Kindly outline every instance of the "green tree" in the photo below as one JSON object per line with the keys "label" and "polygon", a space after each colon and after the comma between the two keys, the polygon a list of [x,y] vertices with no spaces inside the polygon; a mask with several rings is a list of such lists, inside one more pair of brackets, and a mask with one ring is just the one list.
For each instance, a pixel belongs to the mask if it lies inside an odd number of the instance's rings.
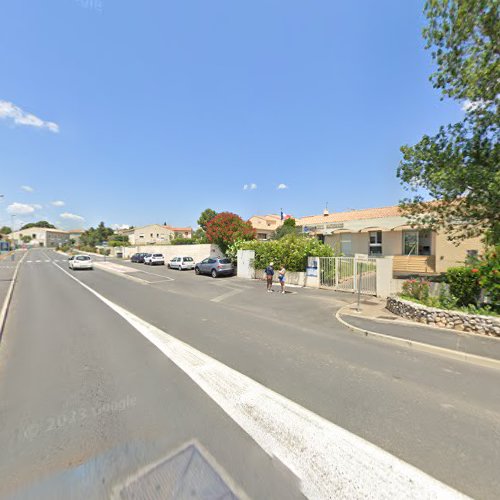
{"label": "green tree", "polygon": [[12,231],[12,229],[10,227],[6,226],[2,226],[0,229],[0,234],[7,235],[11,233]]}
{"label": "green tree", "polygon": [[32,238],[32,237],[28,235],[23,235],[25,236],[22,236],[21,240],[26,244],[30,242]]}
{"label": "green tree", "polygon": [[[401,149],[403,155],[397,174],[405,188],[413,194],[401,202],[402,209],[412,222],[435,230],[444,228],[449,239],[458,241],[464,238],[485,234],[490,243],[498,243],[500,238],[500,150],[498,142],[499,128],[498,102],[500,93],[500,16],[497,0],[428,0],[423,8],[429,24],[424,28],[423,34],[437,67],[430,79],[434,87],[440,90],[443,96],[460,101],[465,112],[465,117],[461,122],[441,127],[435,136],[426,135],[414,146],[405,145]],[[422,191],[427,192],[434,202],[429,203],[423,198]]]}
{"label": "green tree", "polygon": [[25,225],[21,227],[21,231],[22,230],[28,229],[34,227],[44,228],[55,229],[55,228],[56,227],[47,221],[43,220],[37,222],[25,224]]}
{"label": "green tree", "polygon": [[255,231],[250,222],[244,220],[238,215],[228,212],[222,212],[209,221],[207,225],[206,236],[209,242],[218,245],[222,252],[226,252],[227,248],[232,244],[237,241],[243,240],[244,241],[255,239]]}
{"label": "green tree", "polygon": [[206,243],[208,242],[205,231],[200,227],[194,231],[192,235],[192,239],[198,244]]}
{"label": "green tree", "polygon": [[205,231],[207,230],[207,225],[216,215],[217,217],[217,212],[209,208],[206,208],[201,214],[197,222],[200,227]]}
{"label": "green tree", "polygon": [[280,239],[289,234],[296,234],[297,230],[296,229],[296,222],[294,218],[287,218],[283,223],[276,231],[274,237],[274,239]]}
{"label": "green tree", "polygon": [[81,235],[80,240],[80,244],[83,246],[94,247],[101,244],[102,242],[106,242],[113,235],[114,231],[110,228],[105,226],[104,222],[100,222],[97,228],[92,227],[87,230]]}

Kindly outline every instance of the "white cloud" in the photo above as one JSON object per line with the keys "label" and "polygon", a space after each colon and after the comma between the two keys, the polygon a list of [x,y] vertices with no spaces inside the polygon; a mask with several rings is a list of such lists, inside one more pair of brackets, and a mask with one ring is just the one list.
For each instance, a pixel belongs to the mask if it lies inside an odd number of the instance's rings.
{"label": "white cloud", "polygon": [[36,208],[32,205],[15,202],[7,206],[7,212],[12,215],[29,214],[34,212]]}
{"label": "white cloud", "polygon": [[21,188],[24,191],[29,192],[33,192],[34,190],[34,188],[30,186],[26,185],[22,185]]}
{"label": "white cloud", "polygon": [[288,186],[286,184],[282,183],[280,183],[277,187],[278,190],[288,189]]}
{"label": "white cloud", "polygon": [[127,224],[113,224],[110,226],[113,230],[128,229],[131,227]]}
{"label": "white cloud", "polygon": [[57,201],[52,201],[51,204],[52,205],[56,207],[61,207],[65,205],[65,202],[61,200],[55,200]]}
{"label": "white cloud", "polygon": [[2,100],[0,100],[0,118],[11,119],[15,124],[31,126],[38,128],[45,128],[54,133],[59,133],[59,125],[53,122],[45,121],[34,115],[26,112],[17,106],[10,102]]}
{"label": "white cloud", "polygon": [[84,219],[84,217],[74,214],[66,212],[62,213],[61,212],[60,216],[62,219],[79,221],[83,221]]}
{"label": "white cloud", "polygon": [[257,189],[257,184],[253,183],[249,183],[251,184],[245,184],[243,187],[244,190],[253,190]]}
{"label": "white cloud", "polygon": [[32,204],[32,207],[37,210],[39,210],[43,208],[42,205],[38,204]]}

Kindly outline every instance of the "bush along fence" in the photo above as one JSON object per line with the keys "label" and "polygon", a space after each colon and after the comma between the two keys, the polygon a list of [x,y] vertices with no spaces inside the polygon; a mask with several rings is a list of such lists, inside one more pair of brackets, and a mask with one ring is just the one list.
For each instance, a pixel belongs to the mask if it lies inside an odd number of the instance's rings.
{"label": "bush along fence", "polygon": [[446,310],[430,307],[397,297],[389,297],[387,300],[386,308],[395,314],[414,321],[432,326],[453,329],[460,331],[471,332],[491,336],[500,337],[500,318],[493,316],[470,314],[461,312],[454,310]]}

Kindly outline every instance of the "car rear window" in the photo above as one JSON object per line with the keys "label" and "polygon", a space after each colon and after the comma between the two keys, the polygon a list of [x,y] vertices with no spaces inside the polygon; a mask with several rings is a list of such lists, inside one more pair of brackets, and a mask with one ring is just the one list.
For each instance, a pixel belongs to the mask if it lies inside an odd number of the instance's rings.
{"label": "car rear window", "polygon": [[163,255],[161,254],[155,254],[152,256],[157,257],[163,257]]}
{"label": "car rear window", "polygon": [[229,264],[231,263],[230,259],[226,259],[228,258],[224,259],[219,259],[219,262],[222,264]]}
{"label": "car rear window", "polygon": [[90,257],[86,256],[77,256],[76,259],[77,260],[83,261],[88,260],[90,260]]}
{"label": "car rear window", "polygon": [[192,262],[193,260],[193,258],[191,257],[184,257],[184,261],[188,262]]}

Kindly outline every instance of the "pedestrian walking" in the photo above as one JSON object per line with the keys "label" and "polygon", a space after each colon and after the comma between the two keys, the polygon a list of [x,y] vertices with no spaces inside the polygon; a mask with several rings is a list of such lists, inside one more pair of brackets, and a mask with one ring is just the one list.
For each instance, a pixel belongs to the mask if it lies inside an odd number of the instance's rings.
{"label": "pedestrian walking", "polygon": [[265,270],[266,277],[267,283],[267,292],[272,292],[272,285],[274,273],[273,261],[267,267]]}
{"label": "pedestrian walking", "polygon": [[279,281],[281,288],[281,293],[284,294],[285,294],[285,276],[286,270],[284,266],[285,265],[281,265],[281,268],[278,275]]}

